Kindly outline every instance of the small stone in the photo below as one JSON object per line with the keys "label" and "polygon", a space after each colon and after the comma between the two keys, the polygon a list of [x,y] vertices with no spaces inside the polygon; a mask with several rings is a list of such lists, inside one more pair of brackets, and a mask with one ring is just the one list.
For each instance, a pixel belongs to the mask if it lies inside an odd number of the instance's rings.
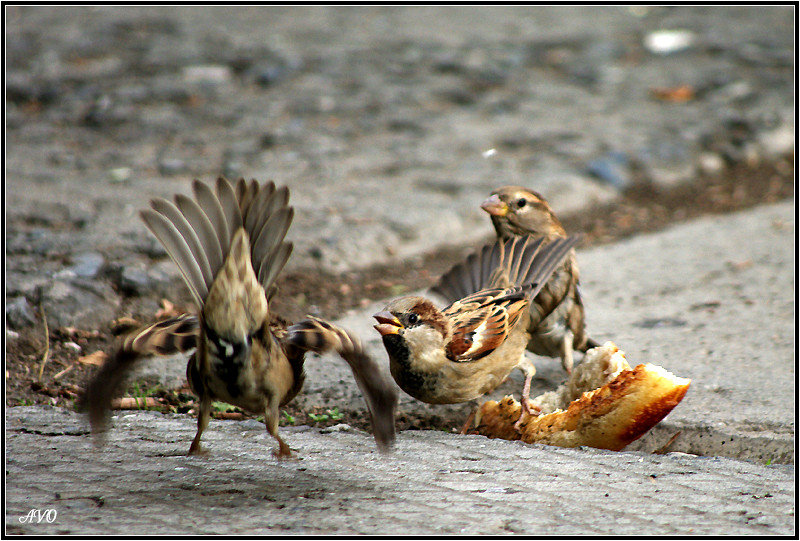
{"label": "small stone", "polygon": [[145,292],[152,283],[146,269],[141,265],[130,265],[123,268],[120,275],[119,286],[124,293],[134,295],[140,295]]}
{"label": "small stone", "polygon": [[696,174],[696,159],[685,138],[678,134],[666,135],[657,136],[646,146],[641,149],[637,157],[644,173],[649,180],[655,184],[667,187],[672,187],[691,180]]}
{"label": "small stone", "polygon": [[53,279],[58,280],[70,280],[77,277],[77,274],[73,270],[68,268],[69,269],[63,269],[53,274]]}
{"label": "small stone", "polygon": [[183,68],[182,73],[183,80],[188,84],[205,84],[216,85],[229,83],[232,79],[232,71],[228,66],[220,65],[196,65],[194,66],[187,66]]}
{"label": "small stone", "polygon": [[717,174],[723,170],[725,166],[725,161],[720,155],[712,152],[701,152],[698,157],[698,165],[700,170],[705,174],[712,175]]}
{"label": "small stone", "polygon": [[114,168],[110,170],[110,181],[113,183],[124,183],[131,179],[132,173],[132,169],[128,167],[120,167],[118,168]]}
{"label": "small stone", "polygon": [[611,185],[620,190],[624,189],[632,183],[632,175],[628,158],[624,153],[615,151],[593,160],[588,163],[587,168],[587,172],[591,175]]}
{"label": "small stone", "polygon": [[320,433],[325,434],[329,433],[344,432],[351,432],[353,429],[349,424],[345,423],[340,423],[335,425],[328,427],[320,429]]}
{"label": "small stone", "polygon": [[269,87],[279,82],[284,79],[287,71],[283,66],[273,65],[268,65],[259,67],[253,70],[253,77],[256,84],[263,87]]}
{"label": "small stone", "polygon": [[740,80],[729,83],[718,90],[715,95],[725,101],[740,102],[746,101],[754,96],[755,92],[750,83]]}
{"label": "small stone", "polygon": [[93,278],[98,274],[104,263],[104,259],[101,254],[93,252],[84,252],[73,257],[73,265],[67,269],[72,272],[74,276],[85,278]]}
{"label": "small stone", "polygon": [[160,357],[154,357],[139,365],[132,371],[131,380],[145,381],[148,386],[161,386],[165,388],[178,388],[184,385],[186,381],[186,363],[188,354],[184,353]]}
{"label": "small stone", "polygon": [[795,140],[794,130],[791,126],[783,125],[775,129],[757,134],[757,139],[763,151],[764,155],[771,157],[779,157],[790,154],[794,150]]}
{"label": "small stone", "polygon": [[186,170],[186,164],[182,159],[168,158],[159,160],[158,165],[159,173],[165,176],[170,176],[182,173]]}
{"label": "small stone", "polygon": [[136,110],[129,106],[126,107],[112,101],[111,97],[107,95],[98,95],[92,102],[88,109],[86,110],[81,119],[84,125],[94,128],[100,128],[118,125],[130,120]]}
{"label": "small stone", "polygon": [[665,29],[652,32],[646,35],[644,39],[644,45],[651,53],[663,55],[667,55],[686,50],[695,42],[695,35],[692,31],[678,29],[670,30]]}
{"label": "small stone", "polygon": [[103,281],[74,277],[70,278],[65,274],[54,279],[42,288],[41,295],[42,305],[51,328],[64,327],[69,326],[79,328],[98,328],[113,319],[121,301],[110,285]]}
{"label": "small stone", "polygon": [[36,320],[33,309],[25,297],[17,297],[7,302],[5,308],[6,321],[9,326],[14,329],[18,329],[35,324]]}

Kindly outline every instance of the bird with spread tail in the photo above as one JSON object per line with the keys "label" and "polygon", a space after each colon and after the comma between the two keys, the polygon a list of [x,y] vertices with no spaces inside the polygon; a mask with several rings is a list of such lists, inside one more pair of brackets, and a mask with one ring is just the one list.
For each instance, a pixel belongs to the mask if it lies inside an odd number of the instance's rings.
{"label": "bird with spread tail", "polygon": [[446,272],[431,290],[452,304],[440,310],[428,299],[418,296],[403,297],[390,302],[384,310],[374,315],[379,324],[373,326],[380,334],[390,362],[390,372],[400,388],[413,397],[426,403],[439,404],[467,402],[493,390],[504,381],[514,368],[520,368],[526,376],[521,400],[527,412],[535,412],[529,400],[530,383],[536,369],[524,353],[530,338],[527,324],[532,301],[553,272],[578,241],[578,237],[561,238],[549,243],[530,237],[519,237],[508,241],[498,240],[486,246]]}
{"label": "bird with spread tail", "polygon": [[[560,358],[564,369],[570,374],[573,366],[573,350],[584,352],[600,344],[585,333],[585,310],[579,286],[579,272],[575,252],[571,250],[563,262],[555,271],[532,302],[528,324],[530,339],[527,349],[538,355]],[[525,235],[531,235],[548,243],[566,237],[566,232],[547,201],[537,192],[517,186],[505,186],[493,191],[481,206],[490,216],[498,238],[506,240]]]}
{"label": "bird with spread tail", "polygon": [[141,357],[194,351],[187,364],[187,380],[199,399],[196,434],[188,454],[202,454],[201,437],[208,424],[213,401],[223,401],[264,417],[267,431],[278,442],[277,457],[293,456],[289,447],[278,434],[279,408],[294,398],[301,389],[305,377],[303,365],[306,352],[337,352],[349,365],[368,406],[375,440],[380,450],[390,450],[395,437],[394,416],[398,398],[396,388],[350,332],[324,320],[312,316],[291,326],[271,310],[271,300],[276,290],[275,280],[291,255],[292,245],[284,239],[293,217],[288,188],[241,179],[235,185],[220,177],[214,187],[196,180],[192,184],[194,198],[176,194],[174,203],[160,197],[151,201],[151,208],[140,213],[145,224],[162,244],[179,269],[198,308],[196,313],[182,314],[159,321],[128,334],[116,351],[91,379],[82,398],[82,408],[87,411],[94,433],[102,433],[107,427],[112,398],[121,391],[126,377]]}

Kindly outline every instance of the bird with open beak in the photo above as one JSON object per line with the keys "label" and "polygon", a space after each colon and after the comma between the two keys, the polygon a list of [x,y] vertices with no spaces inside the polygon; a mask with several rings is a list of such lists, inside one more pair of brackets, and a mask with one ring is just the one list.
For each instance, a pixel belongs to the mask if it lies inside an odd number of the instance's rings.
{"label": "bird with open beak", "polygon": [[526,375],[521,402],[532,412],[528,395],[535,368],[524,353],[529,340],[527,321],[532,300],[577,242],[577,237],[564,238],[548,243],[527,236],[507,241],[499,240],[485,247],[445,273],[432,291],[452,301],[450,305],[440,310],[429,299],[418,296],[403,297],[390,302],[384,310],[374,315],[379,324],[373,326],[380,334],[390,361],[390,372],[400,388],[416,399],[433,404],[458,403],[471,400],[491,391],[504,381],[513,369],[519,367]]}

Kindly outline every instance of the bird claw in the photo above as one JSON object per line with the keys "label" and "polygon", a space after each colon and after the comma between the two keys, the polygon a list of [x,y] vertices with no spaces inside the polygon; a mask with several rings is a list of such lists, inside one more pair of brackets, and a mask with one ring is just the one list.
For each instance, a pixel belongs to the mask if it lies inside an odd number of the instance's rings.
{"label": "bird claw", "polygon": [[532,400],[526,397],[522,397],[521,402],[521,409],[519,418],[513,426],[516,431],[520,433],[522,432],[522,423],[525,412],[530,416],[537,416],[541,414],[541,409],[537,406],[533,404]]}
{"label": "bird claw", "polygon": [[298,458],[285,443],[281,442],[278,448],[272,450],[272,454],[279,460],[297,460]]}
{"label": "bird claw", "polygon": [[188,456],[208,456],[209,452],[207,449],[199,445],[192,444],[189,449]]}

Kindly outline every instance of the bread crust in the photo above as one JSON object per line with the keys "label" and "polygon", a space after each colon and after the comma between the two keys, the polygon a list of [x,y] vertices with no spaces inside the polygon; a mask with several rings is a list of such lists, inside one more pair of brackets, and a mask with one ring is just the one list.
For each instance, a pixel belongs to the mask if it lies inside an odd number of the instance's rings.
{"label": "bread crust", "polygon": [[[677,377],[662,368],[652,364],[641,364],[631,369],[623,359],[623,370],[608,375],[613,378],[600,387],[583,393],[580,397],[570,402],[566,408],[537,416],[522,412],[520,404],[510,395],[499,401],[488,401],[481,406],[476,417],[474,432],[490,437],[567,447],[589,446],[603,449],[620,450],[643,435],[665,417],[683,398],[688,390],[691,380]],[[622,354],[612,342],[607,343],[591,352],[597,362],[594,367],[589,363],[586,369],[605,370],[609,356]],[[565,386],[572,384],[574,393],[576,373]],[[523,417],[518,429],[513,428],[521,413]]]}

